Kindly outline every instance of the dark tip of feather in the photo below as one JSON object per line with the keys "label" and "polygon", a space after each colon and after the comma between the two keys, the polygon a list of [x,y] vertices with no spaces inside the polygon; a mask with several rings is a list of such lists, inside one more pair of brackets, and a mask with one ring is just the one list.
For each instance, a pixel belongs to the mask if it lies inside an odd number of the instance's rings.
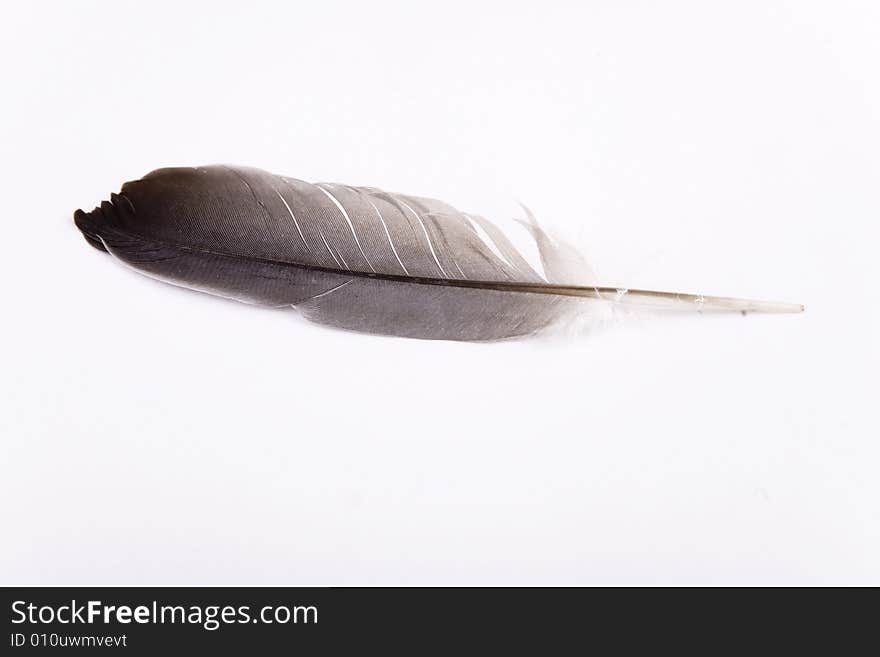
{"label": "dark tip of feather", "polygon": [[112,193],[110,201],[102,201],[98,207],[87,213],[80,209],[74,213],[74,221],[88,243],[99,250],[106,251],[102,238],[106,236],[106,228],[115,226],[117,227],[132,219],[136,215],[133,203],[124,193],[120,194]]}
{"label": "dark tip of feather", "polygon": [[102,214],[101,208],[97,208],[90,213],[86,213],[81,209],[76,210],[73,217],[75,224],[80,231],[87,242],[96,249],[106,252],[106,249],[99,237],[96,231],[98,224],[94,215]]}

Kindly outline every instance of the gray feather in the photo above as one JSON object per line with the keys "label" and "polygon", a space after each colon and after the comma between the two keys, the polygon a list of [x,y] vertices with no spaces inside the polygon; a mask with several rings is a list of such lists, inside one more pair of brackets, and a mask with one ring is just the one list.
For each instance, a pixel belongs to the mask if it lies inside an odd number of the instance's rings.
{"label": "gray feather", "polygon": [[324,183],[314,184],[245,167],[211,166],[205,167],[160,169],[123,186],[121,192],[89,213],[77,210],[74,221],[88,241],[139,272],[173,284],[245,302],[274,306],[295,306],[310,321],[344,329],[417,338],[481,341],[532,334],[587,306],[590,299],[672,304],[677,307],[780,311],[780,306],[691,295],[592,287],[592,274],[576,250],[549,237],[528,212],[528,227],[536,241],[547,277],[542,279],[496,225],[480,216],[466,214],[441,201],[386,192],[373,188]]}

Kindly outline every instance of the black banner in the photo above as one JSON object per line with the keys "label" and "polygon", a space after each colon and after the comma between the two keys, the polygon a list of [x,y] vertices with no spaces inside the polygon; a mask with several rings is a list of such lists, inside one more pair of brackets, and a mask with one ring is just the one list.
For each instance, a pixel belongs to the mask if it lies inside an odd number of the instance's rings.
{"label": "black banner", "polygon": [[[631,650],[692,647],[708,649],[728,647],[790,649],[795,642],[837,648],[868,630],[872,616],[869,606],[834,604],[824,596],[799,591],[711,590],[612,589],[236,588],[2,588],[4,612],[3,655],[92,650],[156,655],[158,651],[307,651],[311,654],[355,649],[392,650],[413,653],[440,647],[458,652],[506,647],[581,651],[604,647]],[[846,622],[844,631],[834,632],[834,620]]]}

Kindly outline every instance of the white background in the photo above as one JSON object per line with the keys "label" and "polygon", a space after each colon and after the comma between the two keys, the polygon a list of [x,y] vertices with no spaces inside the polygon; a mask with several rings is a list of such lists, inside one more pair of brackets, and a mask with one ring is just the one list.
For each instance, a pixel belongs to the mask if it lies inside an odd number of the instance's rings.
{"label": "white background", "polygon": [[[742,2],[266,3],[16,3],[5,8],[0,33],[4,311],[0,379],[0,582],[8,584],[880,584],[880,434],[877,420],[880,127],[880,6],[875,2]],[[516,215],[515,198],[582,246],[606,283],[804,302],[808,312],[797,316],[629,318],[586,336],[477,345],[360,336],[309,325],[292,311],[262,310],[173,288],[128,272],[84,242],[70,219],[75,208],[90,209],[125,182],[159,166],[218,162],[251,165],[300,178],[371,185],[439,198],[498,219]]]}

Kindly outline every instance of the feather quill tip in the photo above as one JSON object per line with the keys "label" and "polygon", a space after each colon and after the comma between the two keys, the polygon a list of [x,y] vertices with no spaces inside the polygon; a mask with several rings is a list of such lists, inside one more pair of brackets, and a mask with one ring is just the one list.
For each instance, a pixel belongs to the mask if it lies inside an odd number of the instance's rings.
{"label": "feather quill tip", "polygon": [[743,314],[755,313],[770,314],[794,314],[803,312],[805,308],[804,304],[785,302],[757,300],[740,298],[702,295],[638,289],[621,289],[612,294],[610,288],[595,288],[597,296],[625,305],[649,307],[658,309],[681,310],[695,310],[699,312],[739,312]]}

